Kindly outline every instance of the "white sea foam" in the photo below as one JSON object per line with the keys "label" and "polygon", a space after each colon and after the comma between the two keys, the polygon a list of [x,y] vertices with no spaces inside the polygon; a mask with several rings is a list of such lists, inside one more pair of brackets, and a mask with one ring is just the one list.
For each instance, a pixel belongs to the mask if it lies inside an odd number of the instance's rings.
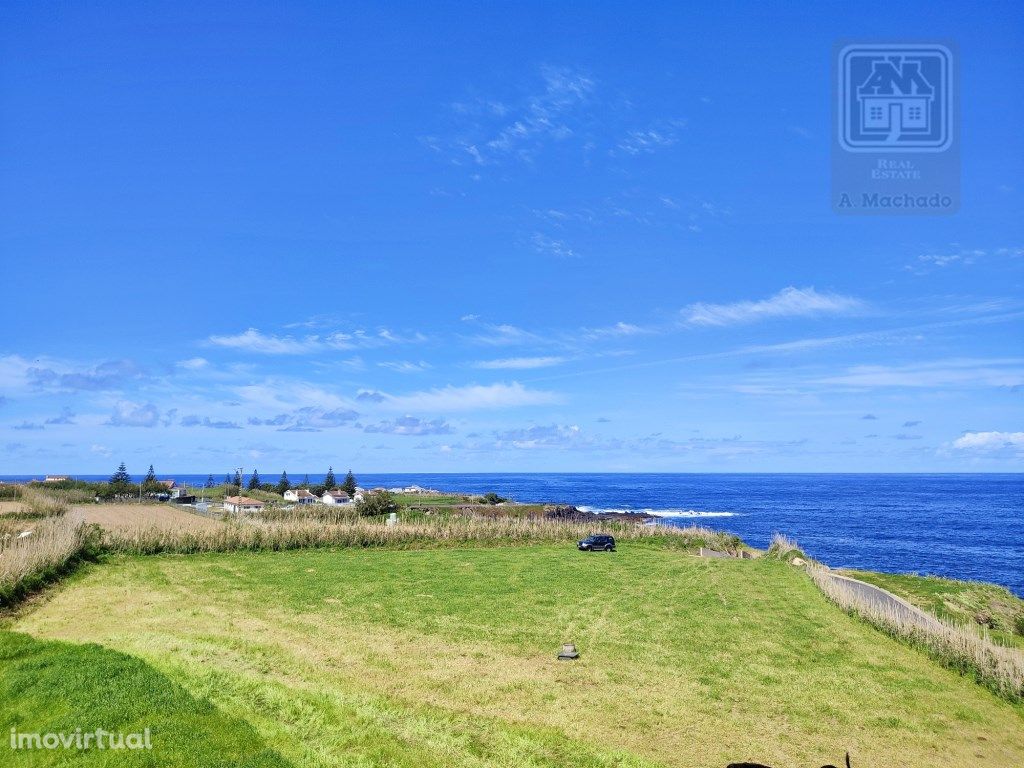
{"label": "white sea foam", "polygon": [[600,513],[633,514],[646,514],[658,517],[675,518],[700,518],[731,517],[737,514],[733,512],[723,511],[704,511],[677,509],[661,509],[645,508],[637,509],[592,507],[588,506],[579,506],[578,509],[583,512]]}

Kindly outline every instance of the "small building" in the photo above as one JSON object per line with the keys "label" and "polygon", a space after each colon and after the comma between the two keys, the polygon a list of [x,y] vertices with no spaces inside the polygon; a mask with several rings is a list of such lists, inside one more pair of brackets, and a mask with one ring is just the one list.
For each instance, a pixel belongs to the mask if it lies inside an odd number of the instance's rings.
{"label": "small building", "polygon": [[51,483],[52,482],[63,482],[72,479],[68,476],[64,475],[48,475],[44,478],[43,482]]}
{"label": "small building", "polygon": [[258,500],[242,496],[227,496],[224,501],[224,509],[229,512],[236,513],[253,513],[263,511],[264,503]]}
{"label": "small building", "polygon": [[351,503],[352,499],[346,491],[338,489],[325,491],[321,499],[322,503],[329,505],[347,504]]}
{"label": "small building", "polygon": [[301,505],[308,504],[312,504],[318,502],[319,498],[308,490],[304,488],[292,489],[285,491],[283,495],[285,500],[291,501]]}

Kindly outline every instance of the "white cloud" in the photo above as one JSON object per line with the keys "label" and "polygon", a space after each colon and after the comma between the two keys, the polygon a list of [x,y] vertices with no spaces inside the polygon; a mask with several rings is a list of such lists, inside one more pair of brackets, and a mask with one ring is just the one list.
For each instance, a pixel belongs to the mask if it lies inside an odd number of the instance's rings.
{"label": "white cloud", "polygon": [[210,336],[208,340],[209,344],[216,346],[264,354],[303,354],[320,349],[322,345],[316,337],[307,337],[303,339],[298,339],[291,336],[277,336],[265,334],[254,328],[249,328],[243,333],[225,336],[219,335]]}
{"label": "white cloud", "polygon": [[531,237],[531,241],[536,251],[561,258],[576,258],[578,255],[565,241],[552,238],[538,232],[534,232]]}
{"label": "white cloud", "polygon": [[245,332],[233,335],[213,335],[208,338],[207,343],[214,346],[270,355],[292,355],[334,350],[347,350],[377,347],[393,344],[403,344],[425,342],[427,337],[418,332],[408,336],[401,336],[386,328],[381,328],[372,333],[361,329],[350,332],[337,331],[326,335],[308,335],[300,338],[288,335],[282,336],[264,333],[254,328],[249,328]]}
{"label": "white cloud", "polygon": [[120,401],[116,405],[114,410],[106,424],[110,426],[127,427],[138,427],[151,428],[160,423],[160,413],[156,406],[152,403],[139,404],[128,401]]}
{"label": "white cloud", "polygon": [[441,418],[428,421],[409,415],[405,415],[392,420],[382,421],[375,424],[369,424],[364,427],[364,432],[369,433],[389,434],[409,436],[418,436],[450,434],[454,431],[450,425]]}
{"label": "white cloud", "polygon": [[391,395],[380,393],[383,397],[380,405],[404,411],[446,412],[519,407],[551,404],[560,401],[559,396],[554,392],[528,389],[517,382],[486,385],[451,386],[403,395]]}
{"label": "white cloud", "polygon": [[1024,432],[1013,432],[987,431],[985,432],[968,432],[953,441],[953,447],[958,449],[985,452],[997,451],[1004,449],[1024,449]]}
{"label": "white cloud", "polygon": [[484,332],[474,336],[470,339],[477,343],[492,346],[501,346],[543,341],[538,335],[509,324],[501,324],[499,325],[484,325]]}
{"label": "white cloud", "polygon": [[953,265],[964,266],[970,266],[981,260],[989,258],[1018,258],[1024,255],[1024,248],[1016,247],[1002,247],[993,249],[965,249],[951,250],[944,252],[934,252],[919,255],[915,263],[909,264],[904,269],[917,274],[925,274],[932,269],[942,269]]}
{"label": "white cloud", "polygon": [[432,368],[429,363],[422,361],[418,362],[404,361],[387,361],[376,364],[380,367],[402,373],[417,373]]}
{"label": "white cloud", "polygon": [[972,357],[942,360],[898,366],[853,366],[843,374],[816,379],[814,383],[859,388],[893,387],[922,388],[964,386],[1012,387],[1024,384],[1024,361],[1014,358],[976,359]]}
{"label": "white cloud", "polygon": [[553,424],[549,426],[536,425],[524,428],[502,431],[495,434],[499,448],[506,445],[519,449],[554,448],[564,448],[581,444],[583,436],[580,427],[576,425],[561,425]]}
{"label": "white cloud", "polygon": [[658,124],[644,130],[631,130],[619,143],[617,147],[618,151],[630,155],[649,154],[676,144],[678,140],[678,130],[685,127],[686,120],[674,120]]}
{"label": "white cloud", "polygon": [[649,330],[636,325],[623,322],[620,321],[611,326],[600,328],[584,328],[581,332],[581,338],[588,340],[599,340],[613,338],[619,338],[637,335],[650,332]]}
{"label": "white cloud", "polygon": [[534,369],[559,365],[566,362],[566,358],[555,356],[542,356],[538,357],[521,357],[479,361],[473,364],[475,368],[491,370],[519,370]]}
{"label": "white cloud", "polygon": [[246,405],[273,412],[306,407],[328,410],[351,408],[354,404],[346,398],[306,382],[281,379],[269,379],[263,383],[242,386],[234,390],[238,396]]}
{"label": "white cloud", "polygon": [[855,298],[831,293],[820,293],[812,287],[804,288],[787,287],[769,298],[757,301],[743,301],[727,304],[695,303],[682,310],[683,322],[689,325],[708,326],[723,326],[753,322],[768,319],[792,317],[805,317],[826,314],[846,314],[863,309],[863,302]]}
{"label": "white cloud", "polygon": [[189,358],[178,362],[178,367],[188,370],[199,370],[204,368],[209,365],[208,361],[204,358],[200,357]]}

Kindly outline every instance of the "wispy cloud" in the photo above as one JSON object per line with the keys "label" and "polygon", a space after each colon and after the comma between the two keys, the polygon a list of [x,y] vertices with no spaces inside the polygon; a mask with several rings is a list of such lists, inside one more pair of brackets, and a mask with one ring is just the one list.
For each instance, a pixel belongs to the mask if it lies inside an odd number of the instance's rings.
{"label": "wispy cloud", "polygon": [[243,332],[233,335],[212,335],[207,340],[208,345],[266,355],[297,355],[334,350],[348,350],[377,347],[392,344],[410,343],[426,341],[426,337],[418,332],[408,336],[401,336],[384,327],[372,332],[357,330],[350,332],[337,331],[324,335],[308,335],[300,338],[289,335],[277,335],[264,333],[254,328],[250,328]]}
{"label": "wispy cloud", "polygon": [[472,342],[490,346],[501,346],[534,343],[545,341],[541,336],[510,324],[481,324],[481,331],[469,338]]}
{"label": "wispy cloud", "polygon": [[423,361],[416,362],[408,361],[384,361],[377,364],[379,367],[401,373],[418,373],[430,369],[432,365]]}
{"label": "wispy cloud", "polygon": [[302,354],[322,349],[322,344],[316,336],[300,339],[290,336],[278,336],[261,333],[258,329],[250,328],[243,332],[233,335],[213,335],[209,337],[208,343],[214,346],[256,353],[276,355]]}
{"label": "wispy cloud", "polygon": [[695,303],[681,310],[682,319],[685,324],[699,326],[722,326],[749,323],[763,320],[833,314],[846,314],[864,309],[864,304],[861,300],[840,294],[819,292],[812,287],[806,288],[787,287],[769,298],[755,301],[742,301],[726,304]]}
{"label": "wispy cloud", "polygon": [[429,136],[424,143],[440,151],[445,145],[458,151],[455,162],[462,160],[474,165],[485,165],[509,159],[531,162],[549,143],[562,141],[574,135],[582,118],[581,113],[591,98],[596,86],[594,80],[581,71],[566,67],[543,67],[540,73],[540,86],[532,93],[512,100],[480,99],[456,103],[452,110],[461,125],[458,136],[452,142]]}
{"label": "wispy cloud", "polygon": [[131,381],[139,381],[145,377],[144,372],[134,363],[128,360],[107,361],[91,367],[77,368],[69,366],[60,368],[54,367],[28,367],[25,372],[28,383],[32,388],[41,390],[90,391],[98,391],[118,389]]}
{"label": "wispy cloud", "polygon": [[509,408],[552,404],[560,401],[560,396],[553,392],[530,389],[517,382],[483,385],[451,386],[403,395],[391,395],[382,393],[381,405],[406,412],[414,411],[443,413],[461,411]]}
{"label": "wispy cloud", "polygon": [[317,406],[304,406],[285,413],[281,413],[271,417],[264,417],[256,416],[248,418],[248,424],[252,426],[265,426],[274,427],[283,432],[318,432],[323,430],[352,425],[359,416],[358,412],[350,408],[340,407],[329,409]]}
{"label": "wispy cloud", "polygon": [[672,146],[678,142],[678,132],[686,126],[686,120],[662,121],[643,130],[631,130],[617,143],[616,151],[629,155],[650,154]]}
{"label": "wispy cloud", "polygon": [[1000,247],[991,249],[981,249],[951,248],[945,251],[930,252],[919,255],[915,261],[905,266],[905,270],[918,274],[925,274],[931,271],[955,266],[964,267],[973,265],[983,260],[993,258],[1019,258],[1024,256],[1024,247]]}
{"label": "wispy cloud", "polygon": [[75,415],[68,406],[61,409],[60,415],[46,419],[46,425],[73,425],[77,422],[74,421]]}
{"label": "wispy cloud", "polygon": [[620,321],[610,326],[594,328],[583,328],[579,334],[580,338],[590,341],[614,339],[635,336],[653,332],[652,328],[646,328],[633,324]]}
{"label": "wispy cloud", "polygon": [[940,360],[897,366],[870,365],[852,366],[841,374],[823,377],[813,380],[818,384],[864,389],[891,387],[914,388],[949,387],[1012,387],[1024,385],[1024,360],[1014,358],[1002,359],[985,359],[964,358]]}
{"label": "wispy cloud", "polygon": [[184,416],[180,421],[180,425],[184,427],[201,427],[213,429],[241,429],[242,427],[237,423],[225,420],[213,420],[208,417],[201,417],[194,415]]}
{"label": "wispy cloud", "polygon": [[538,425],[516,429],[500,431],[495,434],[499,448],[506,445],[519,449],[556,448],[563,448],[573,446],[583,442],[584,438],[583,433],[579,426],[553,424],[544,426]]}
{"label": "wispy cloud", "polygon": [[386,420],[364,426],[364,432],[371,433],[389,434],[411,436],[439,435],[450,434],[454,432],[453,428],[441,418],[427,421],[408,415],[390,420]]}
{"label": "wispy cloud", "polygon": [[538,232],[534,232],[531,237],[531,242],[535,251],[560,258],[574,258],[580,255],[562,240],[553,238]]}
{"label": "wispy cloud", "polygon": [[556,366],[565,363],[567,358],[556,356],[541,356],[537,357],[519,357],[480,361],[473,364],[474,368],[492,370],[518,370],[533,369]]}

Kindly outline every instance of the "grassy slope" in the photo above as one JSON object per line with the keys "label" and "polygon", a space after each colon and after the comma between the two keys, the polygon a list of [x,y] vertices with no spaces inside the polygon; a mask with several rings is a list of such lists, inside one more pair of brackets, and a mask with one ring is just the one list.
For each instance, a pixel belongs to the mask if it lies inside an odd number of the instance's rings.
{"label": "grassy slope", "polygon": [[[94,731],[98,728],[126,733],[141,733],[147,726],[158,750],[120,753],[113,764],[131,766],[183,766],[288,768],[288,762],[266,747],[250,724],[220,712],[208,701],[197,699],[142,660],[98,646],[38,640],[22,634],[0,631],[0,728],[7,737],[12,727],[23,733]],[[112,753],[94,749],[64,752],[28,751],[9,752],[6,744],[2,745],[2,765],[53,765],[62,757],[77,766],[105,766]]]}
{"label": "grassy slope", "polygon": [[880,587],[944,619],[959,623],[977,626],[975,618],[980,613],[992,619],[991,636],[1000,643],[1024,648],[1024,636],[1015,632],[1015,622],[1024,620],[1024,601],[1005,588],[990,583],[962,581],[930,576],[919,576],[851,570],[843,570],[845,574]]}
{"label": "grassy slope", "polygon": [[[856,765],[923,766],[1015,765],[1024,762],[1024,712],[829,606],[801,572],[776,561],[703,560],[648,545],[632,544],[613,555],[580,555],[564,547],[413,551],[332,551],[128,558],[90,570],[16,622],[16,629],[41,637],[93,642],[142,658],[200,702],[210,701],[222,714],[249,722],[263,741],[295,766],[358,765],[715,766],[748,759],[776,766],[838,764],[847,749]],[[569,663],[554,660],[560,642],[571,639],[581,648],[582,659]]]}

